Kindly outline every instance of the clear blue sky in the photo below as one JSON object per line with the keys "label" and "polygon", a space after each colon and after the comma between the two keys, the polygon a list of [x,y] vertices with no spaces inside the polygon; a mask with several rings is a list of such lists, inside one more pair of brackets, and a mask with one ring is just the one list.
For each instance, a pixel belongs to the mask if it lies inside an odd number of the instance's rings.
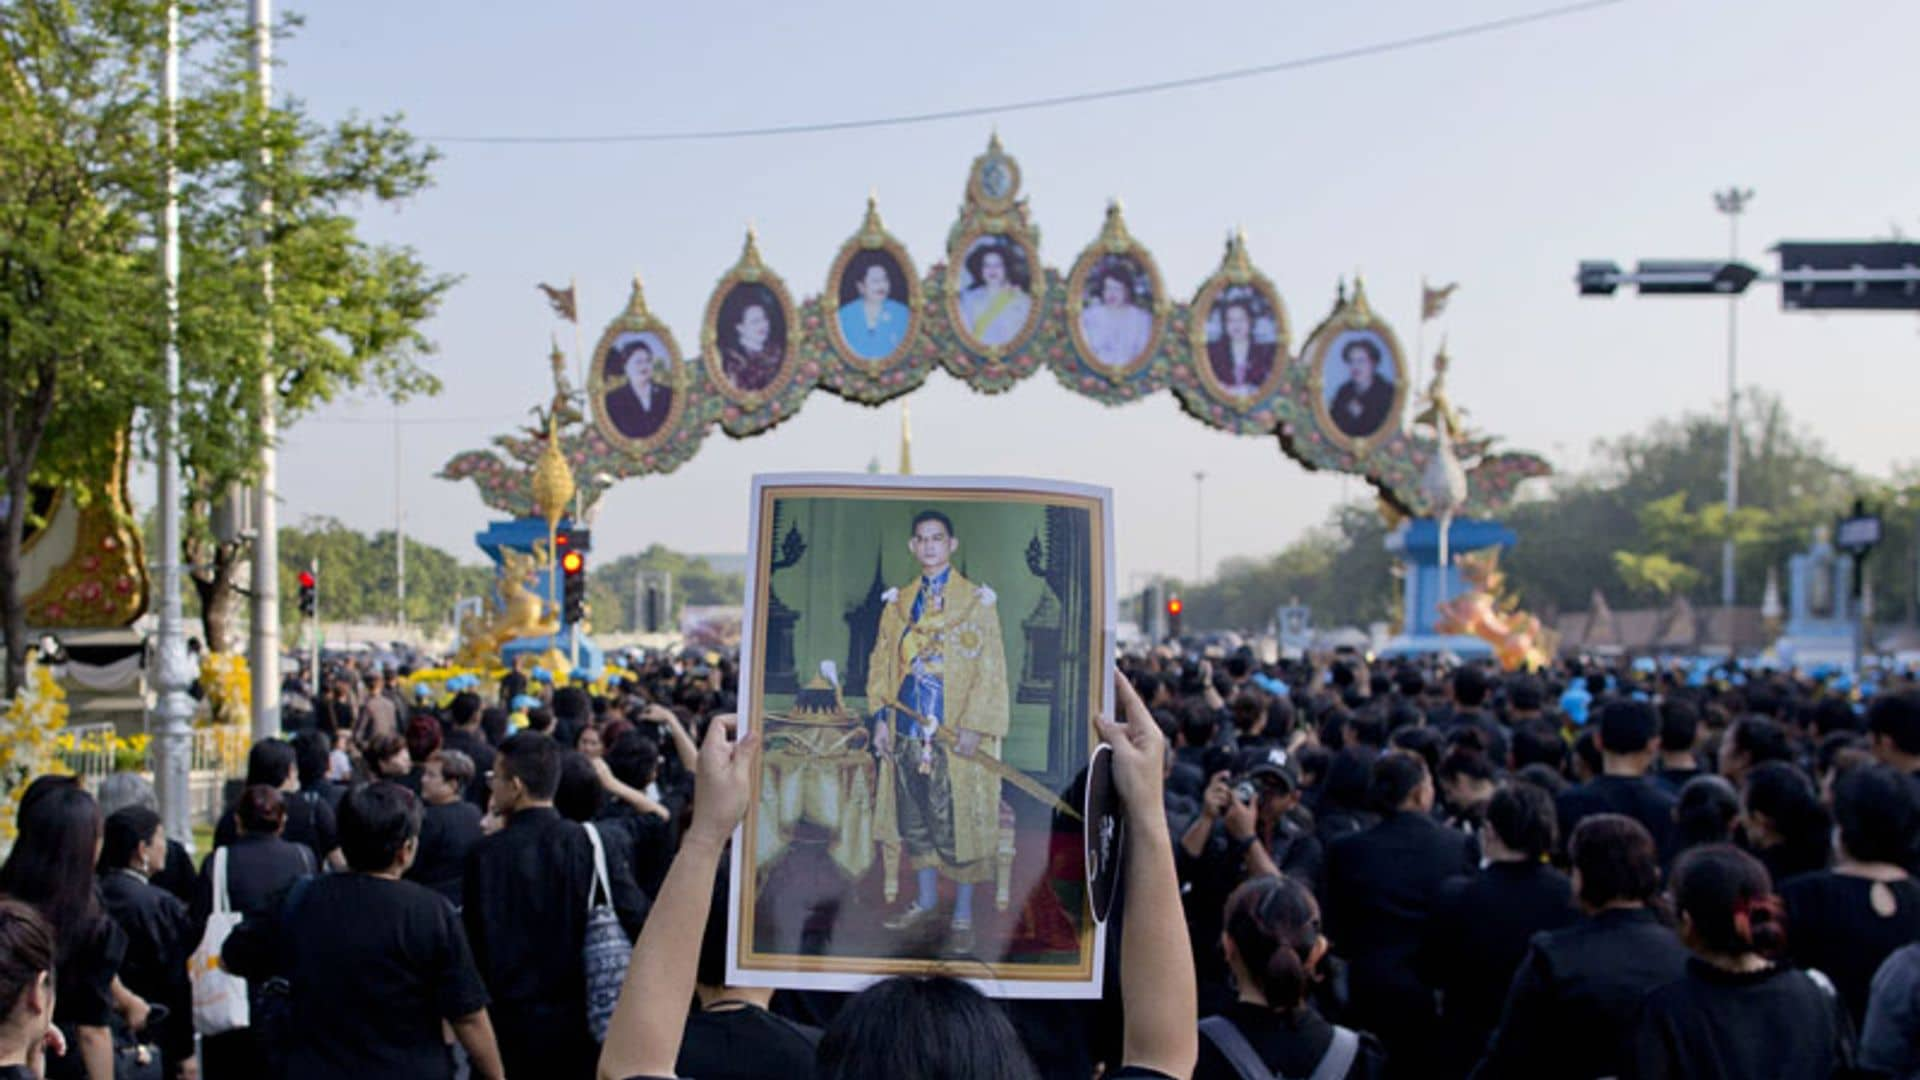
{"label": "clear blue sky", "polygon": [[[1477,39],[1219,87],[1007,116],[865,132],[660,146],[534,147],[448,146],[436,188],[398,214],[373,213],[369,235],[415,246],[432,267],[464,276],[432,328],[444,394],[406,407],[406,426],[398,482],[410,533],[474,559],[471,537],[490,517],[472,488],[432,478],[452,453],[483,444],[545,395],[548,336],[557,326],[532,285],[578,275],[589,346],[641,271],[652,303],[690,349],[709,292],[754,222],[766,257],[800,293],[814,294],[870,191],[923,267],[937,260],[971,161],[995,126],[1020,162],[1048,264],[1064,268],[1097,232],[1105,200],[1117,195],[1175,293],[1189,295],[1216,263],[1225,232],[1239,224],[1303,333],[1328,307],[1338,278],[1362,270],[1371,296],[1412,347],[1419,276],[1462,283],[1450,313],[1427,334],[1429,352],[1444,331],[1456,363],[1453,387],[1476,423],[1572,469],[1590,460],[1592,441],[1724,401],[1725,306],[1715,300],[1578,299],[1569,278],[1581,257],[1719,256],[1728,234],[1709,194],[1733,182],[1758,189],[1741,234],[1748,256],[1780,239],[1920,234],[1920,141],[1912,134],[1920,5],[1897,0],[1634,2]],[[1254,65],[1533,10],[1547,0],[1330,3],[975,2],[964,5],[722,2],[393,4],[387,0],[326,0],[281,52],[277,85],[322,115],[401,112],[421,135],[590,133],[763,125],[950,108]],[[1035,474],[1108,484],[1117,489],[1122,585],[1137,571],[1192,572],[1194,471],[1205,470],[1205,560],[1272,552],[1365,488],[1359,481],[1304,473],[1269,440],[1226,436],[1186,419],[1169,396],[1110,410],[1066,393],[1044,371],[1006,396],[977,396],[941,373],[911,399],[919,472]],[[1912,316],[1783,316],[1771,287],[1742,304],[1742,382],[1784,395],[1797,417],[1848,463],[1875,473],[1919,456],[1920,326]],[[757,470],[859,468],[895,458],[899,406],[871,410],[817,394],[789,424],[744,443],[717,436],[678,474],[628,481],[609,494],[597,525],[602,558],[657,542],[695,552],[744,549],[748,476]],[[287,433],[281,460],[285,522],[324,513],[366,530],[392,527],[394,488],[388,404],[337,404]]]}

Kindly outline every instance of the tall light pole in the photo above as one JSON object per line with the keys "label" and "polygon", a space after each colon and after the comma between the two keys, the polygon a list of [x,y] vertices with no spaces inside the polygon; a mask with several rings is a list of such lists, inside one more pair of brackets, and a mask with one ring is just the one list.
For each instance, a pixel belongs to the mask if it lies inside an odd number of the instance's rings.
{"label": "tall light pole", "polygon": [[159,425],[157,478],[159,521],[158,558],[160,597],[156,663],[158,699],[154,715],[160,726],[153,744],[156,794],[166,834],[192,848],[190,797],[191,720],[195,706],[188,692],[194,676],[187,650],[182,607],[180,489],[181,479],[178,441],[180,369],[178,342],[178,286],[180,262],[177,136],[179,14],[176,3],[167,4],[167,37],[162,76],[166,129],[165,200],[162,223],[162,265],[167,325],[164,359],[165,398]]}
{"label": "tall light pole", "polygon": [[[1727,416],[1725,505],[1727,534],[1723,540],[1721,598],[1729,634],[1728,653],[1730,659],[1737,654],[1732,613],[1736,598],[1734,521],[1738,506],[1739,430],[1737,372],[1737,315],[1740,296],[1735,293],[1728,297],[1727,364]],[[1729,262],[1738,262],[1738,232],[1739,218],[1754,195],[1753,189],[1731,187],[1714,195],[1715,208],[1729,218]]]}
{"label": "tall light pole", "polygon": [[394,473],[394,515],[396,546],[396,615],[395,622],[397,635],[403,636],[407,622],[406,595],[405,536],[403,518],[402,471],[402,434],[399,399],[397,395],[394,400],[393,431]]}
{"label": "tall light pole", "polygon": [[262,448],[254,498],[255,529],[251,577],[250,664],[252,672],[252,737],[257,740],[276,736],[280,730],[280,700],[277,517],[277,382],[271,361],[274,347],[271,319],[274,301],[274,267],[268,239],[273,203],[266,175],[272,165],[272,153],[265,142],[264,126],[271,112],[271,28],[270,0],[250,0],[250,22],[262,142],[258,165],[261,174],[255,184],[256,211],[255,240],[262,276],[262,352],[264,363],[258,391]]}
{"label": "tall light pole", "polygon": [[1202,499],[1203,483],[1206,475],[1205,471],[1195,471],[1194,476],[1196,488],[1195,529],[1195,560],[1194,585],[1197,586],[1203,577],[1203,532]]}

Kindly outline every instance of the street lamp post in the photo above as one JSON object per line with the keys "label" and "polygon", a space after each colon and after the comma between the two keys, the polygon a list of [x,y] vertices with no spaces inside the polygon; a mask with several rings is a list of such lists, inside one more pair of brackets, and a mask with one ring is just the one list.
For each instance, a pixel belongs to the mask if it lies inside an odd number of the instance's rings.
{"label": "street lamp post", "polygon": [[1195,562],[1194,583],[1197,587],[1203,575],[1203,532],[1202,497],[1203,483],[1206,475],[1205,471],[1195,471],[1194,476],[1196,488],[1195,531]]}
{"label": "street lamp post", "polygon": [[[1725,487],[1726,535],[1723,540],[1721,596],[1728,632],[1728,654],[1730,659],[1737,655],[1732,611],[1735,603],[1736,587],[1734,522],[1738,506],[1739,440],[1738,427],[1737,346],[1737,317],[1740,294],[1736,292],[1728,296],[1727,363],[1727,391]],[[1753,189],[1731,187],[1714,195],[1715,208],[1729,218],[1729,261],[1737,263],[1739,254],[1738,241],[1739,218],[1754,195]]]}
{"label": "street lamp post", "polygon": [[261,259],[263,328],[261,346],[264,361],[259,387],[259,423],[262,434],[254,512],[256,531],[252,552],[250,652],[252,672],[251,733],[255,740],[278,736],[281,722],[277,520],[277,428],[278,382],[271,362],[274,346],[271,318],[274,304],[274,271],[268,231],[274,205],[266,174],[272,163],[272,150],[266,145],[264,126],[271,108],[271,0],[250,0],[250,22],[262,143],[258,164],[261,173],[254,187],[256,255]]}

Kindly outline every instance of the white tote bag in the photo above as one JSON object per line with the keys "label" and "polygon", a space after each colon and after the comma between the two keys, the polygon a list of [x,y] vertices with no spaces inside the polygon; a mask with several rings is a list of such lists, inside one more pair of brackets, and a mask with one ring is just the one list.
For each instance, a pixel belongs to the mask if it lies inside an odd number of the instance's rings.
{"label": "white tote bag", "polygon": [[250,1022],[247,981],[226,971],[220,965],[221,950],[230,933],[242,921],[242,916],[232,910],[227,888],[227,860],[229,849],[222,846],[213,855],[212,910],[202,939],[191,957],[189,965],[193,995],[193,1021],[196,1032],[206,1037],[248,1027]]}

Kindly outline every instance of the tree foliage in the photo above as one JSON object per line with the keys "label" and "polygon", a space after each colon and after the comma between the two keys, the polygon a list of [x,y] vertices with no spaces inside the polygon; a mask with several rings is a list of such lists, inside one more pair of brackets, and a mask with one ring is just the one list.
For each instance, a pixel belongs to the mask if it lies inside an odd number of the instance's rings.
{"label": "tree foliage", "polygon": [[[279,531],[281,616],[283,626],[297,626],[297,574],[318,560],[320,616],[326,622],[392,622],[397,604],[395,533],[387,529],[367,536],[332,518],[318,517]],[[411,626],[436,627],[450,624],[455,602],[464,597],[487,597],[493,589],[494,574],[489,568],[464,564],[442,549],[408,538],[406,545],[406,621]]]}
{"label": "tree foliage", "polygon": [[640,617],[636,609],[636,586],[641,571],[671,573],[672,593],[669,620],[670,628],[678,628],[680,610],[689,605],[740,605],[744,600],[745,586],[743,574],[718,572],[703,558],[673,551],[655,543],[643,551],[618,557],[604,565],[589,567],[589,600],[593,610],[593,626],[602,632],[618,632],[639,627]]}

